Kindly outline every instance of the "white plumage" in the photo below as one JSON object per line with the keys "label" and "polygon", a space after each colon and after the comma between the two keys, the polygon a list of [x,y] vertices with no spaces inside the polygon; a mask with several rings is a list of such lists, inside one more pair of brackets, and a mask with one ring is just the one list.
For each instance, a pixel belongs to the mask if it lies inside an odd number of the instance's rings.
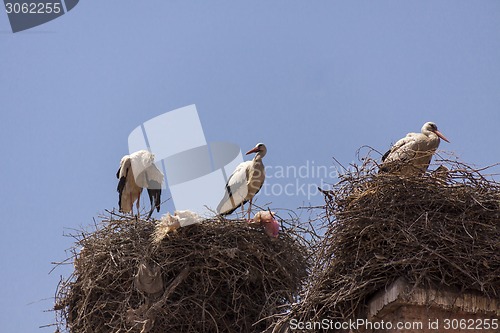
{"label": "white plumage", "polygon": [[133,203],[136,201],[137,213],[139,213],[140,198],[143,188],[147,188],[151,205],[151,209],[148,215],[150,217],[155,207],[159,212],[161,200],[161,187],[163,182],[164,176],[154,163],[155,155],[146,150],[141,150],[129,155],[125,155],[121,160],[117,175],[119,182],[117,188],[119,195],[119,208],[121,212],[129,213],[133,213]]}
{"label": "white plumage", "polygon": [[175,211],[173,216],[169,212],[161,217],[160,221],[156,224],[154,233],[153,234],[153,243],[157,244],[161,242],[168,234],[182,227],[194,224],[201,223],[204,219],[194,212],[187,210],[182,210],[180,211]]}
{"label": "white plumage", "polygon": [[226,189],[225,194],[223,198],[220,202],[217,208],[217,212],[220,214],[230,214],[244,201],[248,194],[247,177],[247,171],[250,167],[253,161],[247,161],[239,164],[231,176],[230,176],[226,185]]}
{"label": "white plumage", "polygon": [[176,211],[175,210],[174,215],[178,217],[180,227],[183,227],[188,226],[194,224],[201,223],[203,219],[203,218],[194,212],[187,210],[179,210],[181,211]]}
{"label": "white plumage", "polygon": [[384,172],[391,172],[406,175],[423,174],[427,169],[434,154],[440,143],[440,138],[447,142],[449,142],[438,129],[436,124],[432,122],[428,122],[423,125],[420,133],[408,133],[407,136],[401,139],[394,144],[390,150],[386,152],[382,158],[382,163],[380,170]]}
{"label": "white plumage", "polygon": [[225,188],[226,188],[225,194],[217,208],[217,213],[221,215],[226,215],[230,214],[239,207],[243,207],[246,202],[250,201],[248,212],[249,217],[251,208],[252,200],[255,195],[259,191],[263,184],[265,179],[265,170],[262,159],[267,153],[267,148],[263,143],[259,143],[251,150],[245,154],[257,153],[251,161],[247,161],[239,164],[233,173],[229,178]]}

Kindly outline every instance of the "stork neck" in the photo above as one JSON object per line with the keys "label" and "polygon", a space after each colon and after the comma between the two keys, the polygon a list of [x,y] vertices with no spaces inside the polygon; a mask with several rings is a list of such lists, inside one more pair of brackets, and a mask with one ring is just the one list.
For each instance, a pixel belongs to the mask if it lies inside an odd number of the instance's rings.
{"label": "stork neck", "polygon": [[259,152],[254,156],[253,161],[260,161],[258,162],[262,161],[263,155]]}
{"label": "stork neck", "polygon": [[427,135],[428,139],[428,145],[434,149],[438,148],[438,147],[440,143],[440,138],[434,132],[430,131],[429,132]]}

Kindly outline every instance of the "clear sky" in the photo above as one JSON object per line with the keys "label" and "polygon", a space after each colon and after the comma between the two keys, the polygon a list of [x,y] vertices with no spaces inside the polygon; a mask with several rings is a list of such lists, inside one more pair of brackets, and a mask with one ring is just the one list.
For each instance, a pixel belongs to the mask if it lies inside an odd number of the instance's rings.
{"label": "clear sky", "polygon": [[[62,235],[89,224],[101,213],[117,205],[116,172],[120,158],[127,153],[127,134],[146,120],[180,107],[196,103],[207,141],[235,142],[245,151],[264,141],[269,149],[264,161],[267,166],[333,166],[332,156],[346,165],[354,160],[357,148],[366,144],[383,151],[408,132],[419,131],[424,122],[433,120],[452,143],[442,143],[441,148],[455,152],[464,161],[483,166],[500,162],[500,1],[423,0],[413,1],[213,1],[107,0],[102,1],[82,1],[69,13],[44,25],[16,34],[11,33],[6,13],[0,11],[0,127],[3,185],[0,203],[1,227],[0,321],[5,332],[53,332],[53,328],[39,330],[38,326],[53,323],[52,298],[60,276],[71,273],[71,266],[57,269],[50,276],[51,262],[64,259],[73,239]],[[295,195],[258,194],[258,203],[291,209],[304,205],[321,204],[321,196],[307,197],[297,190]],[[295,183],[296,179],[290,176],[268,180],[269,185]],[[320,179],[311,175],[300,180],[301,184],[315,183]],[[332,183],[336,180],[330,177],[321,181]]]}

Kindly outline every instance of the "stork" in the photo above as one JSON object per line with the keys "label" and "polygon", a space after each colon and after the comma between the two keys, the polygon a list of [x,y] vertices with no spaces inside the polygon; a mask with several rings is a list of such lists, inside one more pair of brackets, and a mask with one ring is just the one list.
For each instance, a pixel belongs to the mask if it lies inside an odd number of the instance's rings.
{"label": "stork", "polygon": [[133,213],[133,203],[136,202],[137,214],[139,214],[139,210],[140,198],[143,188],[147,188],[151,206],[151,208],[147,217],[149,219],[155,207],[159,213],[160,208],[161,188],[164,176],[154,163],[155,155],[146,150],[141,150],[129,155],[125,155],[121,160],[119,168],[116,175],[119,180],[117,190],[119,193],[119,206],[120,212],[129,213]]}
{"label": "stork", "polygon": [[274,238],[278,237],[280,225],[275,218],[275,212],[267,211],[260,211],[256,213],[253,219],[248,221],[248,224],[253,227],[260,227],[264,229],[264,233],[270,237]]}
{"label": "stork", "polygon": [[393,145],[390,150],[385,153],[382,158],[382,164],[379,171],[386,172],[392,172],[404,175],[412,175],[425,173],[429,165],[433,155],[438,147],[441,139],[449,143],[449,141],[438,129],[436,124],[432,122],[428,122],[423,125],[420,133],[408,133],[406,137],[402,138]]}
{"label": "stork", "polygon": [[238,165],[233,173],[229,178],[225,187],[226,191],[224,196],[217,208],[217,213],[221,215],[228,215],[241,206],[243,211],[243,205],[249,201],[250,201],[248,209],[248,221],[250,218],[250,214],[253,197],[258,193],[264,182],[265,178],[265,170],[262,159],[266,154],[267,150],[266,146],[262,143],[258,143],[255,147],[247,152],[246,155],[253,153],[256,154],[252,160],[244,162]]}

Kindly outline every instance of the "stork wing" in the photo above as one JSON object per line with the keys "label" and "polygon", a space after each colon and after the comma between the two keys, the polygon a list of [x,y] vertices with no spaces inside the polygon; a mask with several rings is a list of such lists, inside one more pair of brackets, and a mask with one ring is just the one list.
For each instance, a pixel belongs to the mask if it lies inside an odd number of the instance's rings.
{"label": "stork wing", "polygon": [[118,179],[120,179],[127,176],[128,172],[128,170],[131,166],[131,164],[130,155],[126,155],[124,156],[123,156],[120,162],[120,166],[116,175]]}
{"label": "stork wing", "polygon": [[381,159],[382,161],[383,162],[384,162],[391,152],[391,149],[390,149],[386,152],[385,152]]}
{"label": "stork wing", "polygon": [[388,153],[384,154],[382,161],[387,162],[387,163],[392,162],[405,162],[410,160],[414,158],[418,149],[418,144],[417,140],[418,136],[418,133],[408,133],[407,136],[397,141],[393,146]]}
{"label": "stork wing", "polygon": [[149,198],[150,199],[151,209],[149,213],[148,218],[150,217],[155,207],[158,213],[160,211],[161,197],[161,190],[164,177],[160,170],[156,166],[155,164],[151,164],[144,172],[145,180]]}
{"label": "stork wing", "polygon": [[248,193],[248,178],[247,171],[253,161],[246,161],[238,165],[236,169],[233,173],[229,178],[227,183],[225,187],[226,191],[224,196],[217,208],[217,213],[222,215],[226,215],[231,213],[240,206],[246,202],[245,199]]}
{"label": "stork wing", "polygon": [[126,155],[121,159],[120,166],[118,170],[116,175],[119,180],[117,188],[117,192],[119,193],[119,200],[118,205],[121,210],[122,207],[121,205],[122,201],[122,197],[126,182],[127,182],[127,177],[129,176],[129,172],[131,168],[131,163],[129,155]]}
{"label": "stork wing", "polygon": [[140,150],[130,155],[131,163],[133,172],[137,185],[143,188],[152,189],[160,189],[163,182],[164,176],[154,163],[155,155],[146,150]]}
{"label": "stork wing", "polygon": [[145,183],[143,187],[145,188],[152,189],[161,189],[164,178],[164,176],[160,170],[159,170],[155,164],[152,164],[144,170],[144,178]]}

